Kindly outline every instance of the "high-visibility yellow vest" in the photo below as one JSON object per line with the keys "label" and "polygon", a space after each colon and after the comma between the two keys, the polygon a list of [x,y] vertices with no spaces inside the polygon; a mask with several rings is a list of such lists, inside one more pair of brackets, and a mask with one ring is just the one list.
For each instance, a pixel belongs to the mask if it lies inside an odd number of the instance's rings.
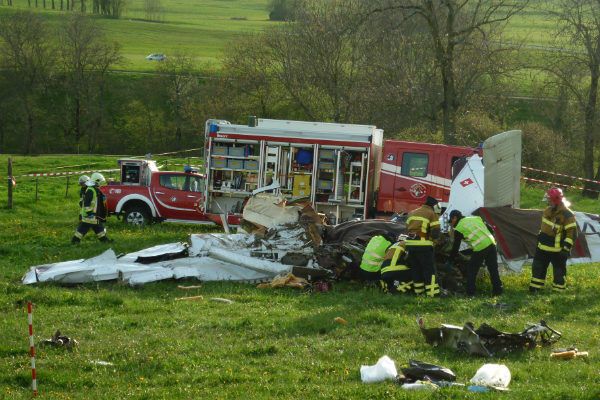
{"label": "high-visibility yellow vest", "polygon": [[454,229],[462,234],[464,238],[463,239],[475,252],[483,250],[492,244],[497,244],[493,236],[487,228],[481,217],[477,216],[472,216],[468,217],[462,217]]}
{"label": "high-visibility yellow vest", "polygon": [[368,272],[377,272],[380,270],[382,261],[384,260],[385,253],[387,249],[391,244],[385,237],[379,235],[372,238],[367,245],[364,252],[360,266],[360,268]]}
{"label": "high-visibility yellow vest", "polygon": [[[86,192],[91,191],[93,195],[92,200],[88,206],[85,205],[85,194],[84,199],[82,203],[82,207],[81,212],[82,222],[93,224],[97,224],[98,220],[96,217],[98,201],[96,190],[92,187],[88,187]],[[94,214],[91,216],[87,216],[90,212]]]}

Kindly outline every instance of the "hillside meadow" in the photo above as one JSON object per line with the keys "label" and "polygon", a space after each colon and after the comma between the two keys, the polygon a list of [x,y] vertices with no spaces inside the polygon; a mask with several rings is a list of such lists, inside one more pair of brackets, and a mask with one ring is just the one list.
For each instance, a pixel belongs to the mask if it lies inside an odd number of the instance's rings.
{"label": "hillside meadow", "polygon": [[[228,44],[241,36],[257,33],[277,23],[269,20],[269,0],[210,0],[196,1],[192,0],[162,1],[163,11],[156,21],[147,20],[144,8],[144,0],[128,0],[122,17],[118,19],[96,17],[99,24],[103,27],[109,39],[116,41],[121,45],[124,62],[113,69],[117,70],[150,72],[156,70],[156,62],[144,60],[149,53],[163,53],[167,55],[182,53],[189,55],[197,62],[199,70],[220,66],[220,59]],[[535,0],[530,2],[529,8],[509,21],[506,30],[506,40],[533,46],[545,47],[552,44],[556,24],[548,14],[549,2]],[[60,25],[62,15],[68,12],[58,10],[61,0],[55,0],[55,10],[51,10],[51,0],[46,0],[46,6],[44,10],[42,0],[38,0],[38,8],[35,7],[35,0],[31,0],[32,8],[28,8],[28,0],[13,0],[13,7],[0,6],[0,14],[29,9],[42,13],[54,26]],[[87,9],[91,9],[91,1],[86,0]],[[76,10],[80,10],[80,2],[76,1]]]}
{"label": "hillside meadow", "polygon": [[[383,295],[376,290],[353,283],[334,283],[331,293],[308,293],[290,289],[257,289],[254,285],[237,283],[203,283],[201,288],[183,292],[176,285],[198,285],[196,281],[166,281],[133,288],[114,282],[68,286],[48,284],[23,287],[19,279],[31,265],[95,256],[111,246],[117,253],[130,252],[158,244],[186,240],[189,234],[201,231],[196,225],[155,224],[142,229],[133,229],[110,217],[107,233],[116,241],[107,246],[88,236],[79,247],[68,243],[77,222],[77,194],[73,187],[66,193],[66,178],[39,178],[37,202],[35,198],[35,180],[18,176],[37,171],[73,171],[116,167],[115,156],[75,156],[13,157],[17,180],[13,210],[6,210],[6,156],[1,155],[0,164],[0,258],[0,399],[31,399],[26,303],[33,301],[35,342],[51,337],[57,329],[80,342],[75,351],[46,347],[37,348],[37,369],[40,398],[49,399],[269,399],[321,398],[325,399],[412,398],[597,399],[600,394],[600,332],[598,328],[600,309],[598,265],[569,266],[569,289],[562,296],[547,292],[531,297],[527,292],[529,267],[522,274],[503,275],[506,292],[501,298],[491,298],[487,277],[479,280],[480,295],[473,299],[454,297],[435,299]],[[528,323],[543,320],[564,334],[557,347],[576,346],[591,353],[589,358],[566,361],[550,360],[548,347],[486,359],[463,355],[451,350],[433,348],[425,343],[414,321],[417,315],[424,316],[427,326],[486,322],[499,329],[511,332],[521,331]],[[445,388],[434,394],[426,392],[406,392],[392,382],[366,385],[360,382],[359,366],[373,363],[387,353],[401,368],[411,359],[443,365],[455,371],[459,382],[466,383],[480,366],[487,362],[506,364],[512,373],[510,391],[500,394],[469,393],[462,387]],[[542,188],[523,187],[523,207],[542,207]],[[575,210],[595,211],[598,204],[568,192]],[[176,302],[177,297],[203,295],[204,301]],[[212,296],[233,299],[233,304],[211,302]],[[188,162],[187,158],[169,158],[170,165]],[[348,325],[335,324],[334,317],[346,318]],[[506,309],[493,306],[499,302],[508,304]]]}

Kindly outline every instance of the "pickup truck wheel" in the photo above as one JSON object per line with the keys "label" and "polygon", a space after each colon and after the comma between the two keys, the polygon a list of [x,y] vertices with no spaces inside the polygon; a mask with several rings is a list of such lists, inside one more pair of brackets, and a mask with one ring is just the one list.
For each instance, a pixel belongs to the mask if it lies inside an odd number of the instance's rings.
{"label": "pickup truck wheel", "polygon": [[150,222],[150,215],[147,209],[143,207],[139,206],[132,206],[126,210],[124,217],[124,222],[131,225],[142,226],[148,225]]}

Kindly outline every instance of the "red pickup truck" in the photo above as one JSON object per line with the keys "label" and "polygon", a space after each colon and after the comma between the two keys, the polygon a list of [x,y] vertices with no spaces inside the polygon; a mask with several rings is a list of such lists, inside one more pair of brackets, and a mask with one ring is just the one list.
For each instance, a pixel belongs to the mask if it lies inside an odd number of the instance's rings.
{"label": "red pickup truck", "polygon": [[124,217],[125,222],[136,225],[144,225],[154,221],[161,221],[203,223],[212,223],[203,211],[205,180],[204,176],[193,171],[179,172],[170,171],[160,172],[153,160],[141,160],[128,159],[119,161],[121,182],[112,182],[101,188],[107,199],[108,213]]}

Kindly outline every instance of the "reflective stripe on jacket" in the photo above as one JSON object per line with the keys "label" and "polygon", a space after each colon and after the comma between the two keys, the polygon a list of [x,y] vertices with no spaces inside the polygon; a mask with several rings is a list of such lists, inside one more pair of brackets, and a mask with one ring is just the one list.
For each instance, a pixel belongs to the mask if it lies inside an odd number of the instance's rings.
{"label": "reflective stripe on jacket", "polygon": [[81,212],[82,222],[93,224],[98,224],[98,219],[96,218],[96,214],[98,206],[98,197],[96,191],[93,187],[88,187],[85,193],[82,207]]}
{"label": "reflective stripe on jacket", "polygon": [[572,247],[577,235],[577,227],[574,215],[567,207],[562,204],[556,207],[547,207],[543,212],[540,231],[538,238],[538,248],[545,251],[554,252],[560,252],[565,244],[569,247]]}
{"label": "reflective stripe on jacket", "polygon": [[432,238],[437,238],[439,231],[439,218],[431,206],[424,205],[419,208],[409,213],[406,223],[409,234],[409,238],[406,242],[406,245],[413,246],[433,246]]}
{"label": "reflective stripe on jacket", "polygon": [[482,219],[478,216],[470,216],[461,218],[454,229],[463,235],[463,240],[476,252],[483,250],[492,244],[497,244],[493,236],[489,231]]}
{"label": "reflective stripe on jacket", "polygon": [[368,272],[378,272],[380,269],[387,249],[391,244],[384,236],[378,235],[371,238],[365,249],[360,266],[360,268]]}
{"label": "reflective stripe on jacket", "polygon": [[[400,245],[399,243],[395,243],[387,249],[385,256],[385,260],[381,269],[381,273],[383,274],[387,272],[398,271],[402,271],[409,270],[409,267],[405,263],[405,258],[404,256],[406,252],[404,246]],[[387,260],[390,260],[389,265],[385,265]]]}

